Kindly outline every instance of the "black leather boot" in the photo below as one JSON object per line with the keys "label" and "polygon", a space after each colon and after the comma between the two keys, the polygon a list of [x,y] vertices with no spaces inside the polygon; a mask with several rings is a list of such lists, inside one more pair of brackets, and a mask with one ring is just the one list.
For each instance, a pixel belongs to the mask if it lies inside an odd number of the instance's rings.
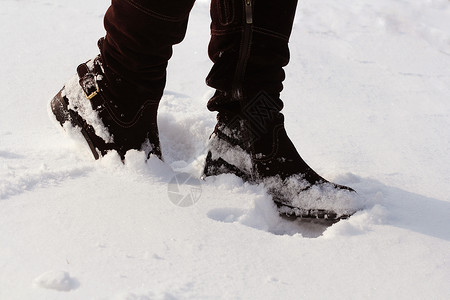
{"label": "black leather boot", "polygon": [[81,132],[92,152],[95,159],[106,154],[109,150],[116,150],[123,160],[128,149],[144,150],[147,155],[154,154],[161,158],[161,153],[157,122],[157,111],[160,99],[147,98],[146,91],[139,91],[139,87],[134,86],[117,75],[110,71],[107,77],[104,72],[108,67],[102,63],[102,59],[100,55],[94,59],[80,65],[77,69],[77,73],[50,102],[52,112],[62,127],[69,126],[73,127]]}
{"label": "black leather boot", "polygon": [[322,177],[306,164],[287,135],[284,126],[284,118],[281,112],[284,103],[279,98],[284,78],[283,68],[289,61],[288,41],[292,27],[297,1],[293,0],[279,2],[255,0],[234,0],[226,5],[221,1],[212,0],[212,36],[209,48],[209,53],[214,65],[207,79],[207,84],[216,89],[216,93],[208,103],[209,110],[218,112],[218,121],[211,139],[204,171],[205,176],[233,173],[249,181],[264,184],[282,213],[302,217],[325,218],[346,218],[355,211],[354,192],[351,188],[331,183]]}

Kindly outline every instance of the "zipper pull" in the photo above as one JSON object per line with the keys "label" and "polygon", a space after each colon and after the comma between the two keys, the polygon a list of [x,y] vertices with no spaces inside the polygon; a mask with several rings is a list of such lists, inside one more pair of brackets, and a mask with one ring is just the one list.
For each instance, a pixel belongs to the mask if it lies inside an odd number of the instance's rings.
{"label": "zipper pull", "polygon": [[252,0],[244,0],[245,2],[245,6],[246,22],[247,24],[251,24],[253,23],[252,8]]}

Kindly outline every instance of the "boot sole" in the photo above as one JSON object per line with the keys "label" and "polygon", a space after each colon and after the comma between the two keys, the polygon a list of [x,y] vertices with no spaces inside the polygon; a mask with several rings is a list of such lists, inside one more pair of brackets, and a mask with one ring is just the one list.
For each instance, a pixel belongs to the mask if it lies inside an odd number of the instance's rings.
{"label": "boot sole", "polygon": [[274,200],[281,215],[291,220],[300,219],[319,219],[332,221],[336,222],[342,220],[350,218],[354,213],[344,214],[339,215],[334,211],[319,209],[303,209],[288,205],[278,200]]}

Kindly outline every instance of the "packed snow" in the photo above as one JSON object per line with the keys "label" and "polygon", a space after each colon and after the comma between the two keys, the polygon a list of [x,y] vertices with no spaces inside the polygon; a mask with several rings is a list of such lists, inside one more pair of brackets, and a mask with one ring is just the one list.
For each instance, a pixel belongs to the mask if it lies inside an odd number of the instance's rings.
{"label": "packed snow", "polygon": [[55,290],[60,291],[69,291],[74,288],[76,288],[77,282],[73,279],[72,279],[68,273],[63,271],[48,271],[38,277],[34,280],[35,285],[38,287]]}
{"label": "packed snow", "polygon": [[213,92],[203,81],[212,65],[207,56],[209,33],[209,2],[198,0],[192,12],[185,42],[174,47],[174,55],[169,64],[167,87],[160,107],[159,122],[164,162],[152,156],[146,163],[144,154],[137,151],[127,153],[125,165],[114,152],[95,162],[88,147],[76,139],[71,139],[48,118],[48,102],[75,73],[77,65],[97,55],[96,40],[104,34],[102,19],[110,1],[2,0],[0,4],[1,67],[0,78],[0,299],[328,299],[450,299],[450,37],[450,4],[448,0],[371,1],[365,0],[336,1],[326,0],[300,0],[290,45],[291,53],[283,95],[287,132],[305,160],[325,178],[353,187],[364,202],[363,209],[350,218],[330,226],[317,222],[293,222],[280,217],[274,204],[261,185],[251,185],[230,174],[200,180],[208,139],[215,124],[215,114],[206,110],[206,102]]}

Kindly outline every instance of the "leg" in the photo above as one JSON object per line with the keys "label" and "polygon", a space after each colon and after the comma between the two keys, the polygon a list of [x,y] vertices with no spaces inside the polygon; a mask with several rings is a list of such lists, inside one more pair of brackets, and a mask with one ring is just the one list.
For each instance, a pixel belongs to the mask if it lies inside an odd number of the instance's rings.
{"label": "leg", "polygon": [[167,62],[172,55],[172,46],[182,41],[185,35],[189,14],[195,0],[170,1],[144,0],[114,0],[105,15],[104,23],[107,33],[103,44],[100,49],[104,63],[113,71],[141,90],[145,90],[146,97],[157,99],[161,98],[165,84]]}
{"label": "leg", "polygon": [[113,0],[105,16],[105,28],[108,34],[99,41],[100,55],[77,68],[77,76],[67,83],[51,102],[52,111],[62,126],[67,122],[81,131],[92,151],[95,159],[111,150],[116,150],[123,159],[126,152],[131,149],[143,150],[150,154],[161,155],[156,117],[158,105],[165,85],[167,63],[172,54],[172,46],[182,41],[185,35],[189,13],[195,0],[172,1]]}
{"label": "leg", "polygon": [[279,97],[285,75],[283,68],[289,61],[288,42],[293,23],[297,1],[289,0],[278,2],[266,0],[234,0],[229,3],[217,0],[213,0],[211,8],[212,20],[212,35],[209,47],[209,53],[214,65],[207,79],[207,84],[216,89],[216,93],[208,103],[208,108],[213,111],[218,111],[218,122],[211,140],[204,172],[206,176],[232,172],[244,178],[258,183],[263,182],[276,203],[280,206],[296,209],[296,213],[306,216],[314,211],[312,216],[317,217],[325,213],[328,217],[351,213],[344,208],[336,213],[333,206],[323,202],[325,194],[317,200],[306,199],[306,194],[318,189],[322,192],[332,190],[339,194],[346,194],[350,188],[330,183],[314,171],[300,156],[286,133],[284,126],[284,118],[280,111],[283,107],[283,103]]}

